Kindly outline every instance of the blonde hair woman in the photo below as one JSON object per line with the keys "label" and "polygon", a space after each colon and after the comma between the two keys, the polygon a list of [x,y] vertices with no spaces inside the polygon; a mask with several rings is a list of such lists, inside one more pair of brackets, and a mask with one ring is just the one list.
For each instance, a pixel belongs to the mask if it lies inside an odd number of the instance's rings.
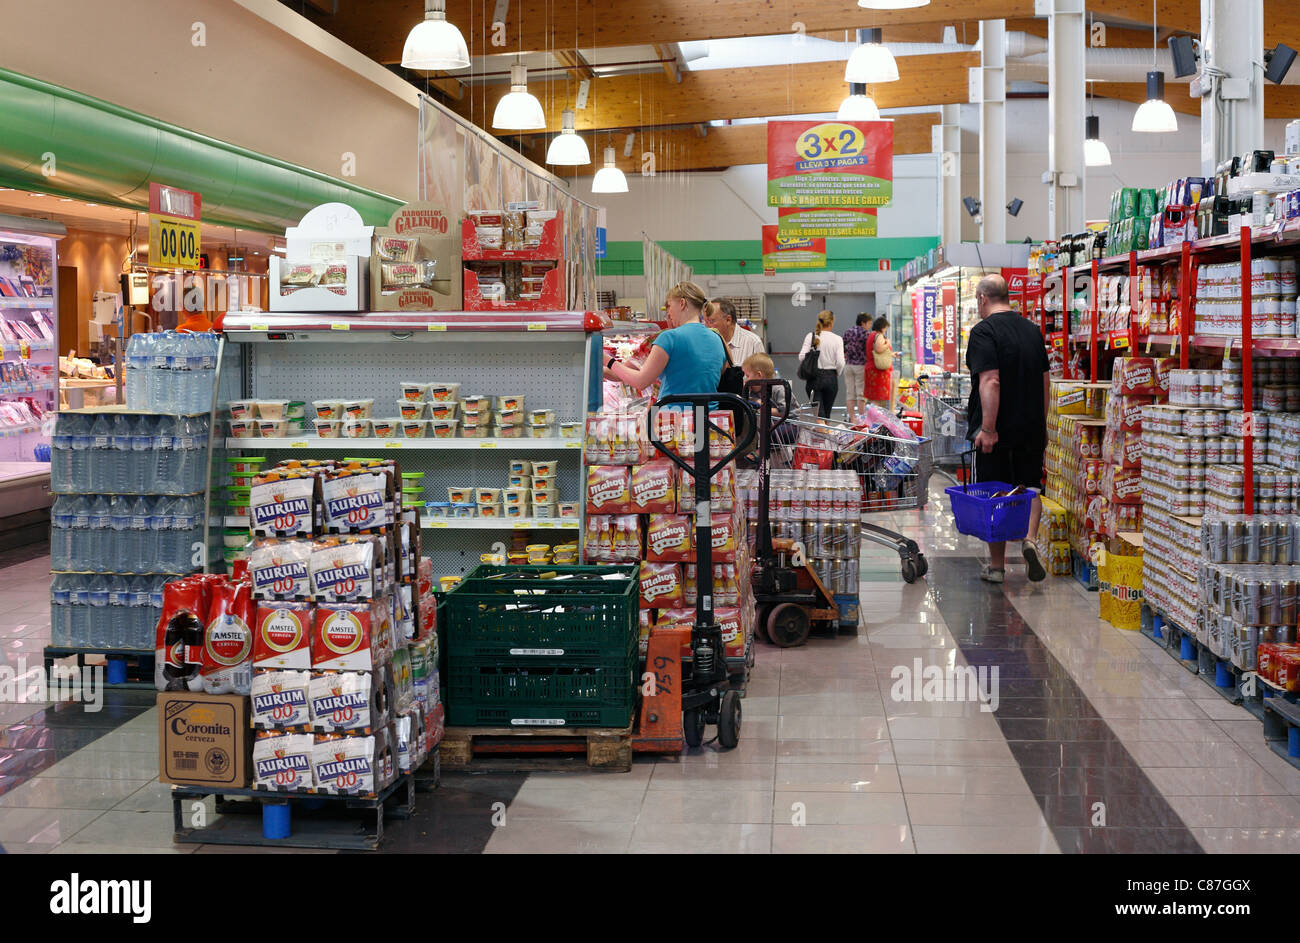
{"label": "blonde hair woman", "polygon": [[844,348],[842,338],[833,333],[834,313],[824,309],[817,315],[816,329],[805,337],[799,356],[801,362],[810,350],[818,350],[817,372],[815,377],[807,382],[806,391],[810,400],[816,404],[820,418],[829,418],[832,409],[839,392],[839,376],[845,369]]}
{"label": "blonde hair woman", "polygon": [[638,391],[661,379],[660,396],[716,392],[727,355],[722,337],[701,322],[701,317],[708,300],[700,287],[692,282],[683,282],[668,291],[666,311],[670,329],[659,334],[643,364],[639,370],[610,357],[604,371],[605,378],[623,382]]}

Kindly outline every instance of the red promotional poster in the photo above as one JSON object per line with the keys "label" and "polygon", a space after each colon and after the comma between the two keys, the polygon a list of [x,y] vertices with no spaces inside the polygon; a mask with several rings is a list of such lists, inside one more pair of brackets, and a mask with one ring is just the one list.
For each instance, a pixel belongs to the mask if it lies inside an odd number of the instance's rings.
{"label": "red promotional poster", "polygon": [[826,240],[822,238],[811,239],[793,238],[779,235],[779,226],[770,225],[762,227],[762,261],[765,274],[773,273],[778,270],[803,269],[822,270],[826,269]]}
{"label": "red promotional poster", "polygon": [[820,122],[806,121],[768,121],[768,205],[782,207],[876,207],[889,205],[892,195],[893,122],[889,121]]}
{"label": "red promotional poster", "polygon": [[957,374],[959,368],[957,336],[958,329],[956,303],[956,284],[952,282],[944,282],[941,286],[941,303],[943,330],[943,361],[945,372]]}

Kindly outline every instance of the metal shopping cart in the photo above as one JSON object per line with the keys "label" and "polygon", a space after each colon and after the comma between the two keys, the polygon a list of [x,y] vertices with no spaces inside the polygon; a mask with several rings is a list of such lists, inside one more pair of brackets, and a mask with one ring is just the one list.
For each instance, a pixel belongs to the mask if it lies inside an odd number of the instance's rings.
{"label": "metal shopping cart", "polygon": [[954,473],[943,469],[955,469],[959,466],[962,454],[968,450],[966,396],[962,394],[960,377],[953,375],[930,378],[918,388],[925,436],[931,441],[931,456],[933,465],[939,467],[940,473],[956,483],[957,479]]}
{"label": "metal shopping cart", "polygon": [[[901,510],[923,509],[927,505],[929,481],[933,465],[930,439],[916,436],[900,424],[866,419],[852,425],[818,418],[814,412],[805,408],[786,420],[797,430],[793,443],[778,446],[779,455],[774,463],[776,467],[829,471],[840,470],[855,473],[858,485],[858,503],[860,515]],[[896,551],[900,558],[902,579],[909,584],[928,573],[928,564],[917,543],[910,538],[865,520],[860,520],[860,533],[862,538]]]}

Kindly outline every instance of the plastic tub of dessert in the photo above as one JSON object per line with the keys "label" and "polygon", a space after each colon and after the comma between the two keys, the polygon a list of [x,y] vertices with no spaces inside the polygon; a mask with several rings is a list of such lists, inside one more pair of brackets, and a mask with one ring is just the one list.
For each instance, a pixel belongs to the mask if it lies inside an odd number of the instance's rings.
{"label": "plastic tub of dessert", "polygon": [[505,504],[504,509],[505,517],[509,519],[520,519],[527,518],[529,509],[527,505],[517,505]]}
{"label": "plastic tub of dessert", "polygon": [[463,438],[472,438],[485,439],[490,437],[492,429],[488,424],[472,426],[466,426],[462,428],[461,433]]}
{"label": "plastic tub of dessert", "polygon": [[447,490],[449,502],[454,505],[474,502],[474,489],[471,487],[448,487]]}
{"label": "plastic tub of dessert", "polygon": [[413,491],[408,491],[404,489],[401,494],[402,506],[405,508],[417,508],[423,506],[424,502],[422,489],[416,489]]}
{"label": "plastic tub of dessert", "polygon": [[249,532],[247,528],[227,528],[223,529],[223,544],[225,548],[233,548],[238,549],[244,547],[248,541],[249,537]]}
{"label": "plastic tub of dessert", "polygon": [[256,401],[258,418],[264,420],[283,420],[288,418],[287,414],[288,400],[277,400],[265,399]]}
{"label": "plastic tub of dessert", "polygon": [[560,437],[566,439],[579,439],[583,438],[585,430],[585,424],[581,422],[561,422],[559,426]]}
{"label": "plastic tub of dessert", "polygon": [[401,382],[401,399],[407,402],[418,403],[426,402],[430,384],[421,382]]}
{"label": "plastic tub of dessert", "polygon": [[427,420],[427,436],[439,439],[448,439],[455,438],[458,425],[458,420],[431,420]]}
{"label": "plastic tub of dessert", "polygon": [[425,516],[429,519],[446,519],[452,516],[451,514],[452,504],[449,502],[427,502],[425,505]]}
{"label": "plastic tub of dessert", "polygon": [[398,400],[397,406],[399,417],[404,420],[422,420],[427,418],[427,404],[420,402],[412,402],[404,400]]}
{"label": "plastic tub of dessert", "polygon": [[513,475],[530,476],[532,473],[532,465],[531,461],[523,460],[511,460],[509,471]]}
{"label": "plastic tub of dessert", "polygon": [[553,564],[560,566],[570,566],[577,565],[578,557],[577,553],[560,553],[556,552],[553,557]]}
{"label": "plastic tub of dessert", "polygon": [[524,427],[520,426],[492,426],[492,436],[502,438],[523,438]]}
{"label": "plastic tub of dessert", "polygon": [[557,504],[558,513],[558,517],[562,519],[575,519],[579,517],[580,513],[580,504],[575,502],[561,502]]}
{"label": "plastic tub of dessert", "polygon": [[480,555],[481,563],[489,565],[504,565],[506,562],[506,555],[501,553],[484,553]]}
{"label": "plastic tub of dessert", "polygon": [[553,438],[556,434],[556,427],[553,425],[531,425],[526,427],[520,427],[527,429],[527,437],[538,438]]}
{"label": "plastic tub of dessert", "polygon": [[451,517],[454,519],[471,519],[477,516],[477,505],[471,501],[462,503],[453,503],[451,509]]}
{"label": "plastic tub of dessert", "polygon": [[343,423],[341,420],[333,419],[323,420],[317,418],[314,422],[315,433],[320,438],[328,438],[333,439],[341,437]]}
{"label": "plastic tub of dessert", "polygon": [[343,416],[347,419],[357,420],[362,419],[370,419],[372,415],[374,400],[370,398],[342,400],[342,406]]}
{"label": "plastic tub of dessert", "polygon": [[499,504],[501,500],[501,489],[493,488],[480,488],[475,490],[475,501],[480,505],[486,505]]}
{"label": "plastic tub of dessert", "polygon": [[342,430],[344,438],[369,438],[372,434],[372,423],[370,419],[365,418],[363,419],[346,419],[342,421]]}
{"label": "plastic tub of dessert", "polygon": [[554,477],[558,470],[558,465],[555,460],[547,459],[536,459],[532,461],[533,467],[533,475],[537,477]]}
{"label": "plastic tub of dessert", "polygon": [[532,476],[525,474],[512,474],[508,478],[508,487],[513,488],[530,489],[532,484]]}
{"label": "plastic tub of dessert", "polygon": [[398,436],[400,429],[400,420],[393,418],[382,418],[372,420],[373,435],[377,438],[394,438]]}
{"label": "plastic tub of dessert", "polygon": [[316,400],[312,402],[313,411],[316,418],[324,420],[337,419],[342,419],[342,410],[343,404],[341,400],[333,399],[326,400]]}
{"label": "plastic tub of dessert", "polygon": [[517,408],[515,409],[499,410],[495,413],[496,421],[499,425],[508,426],[523,425],[524,421],[524,410]]}
{"label": "plastic tub of dessert", "polygon": [[549,519],[555,518],[558,516],[556,512],[557,506],[554,502],[538,502],[535,494],[532,506],[532,516],[536,518]]}
{"label": "plastic tub of dessert", "polygon": [[457,418],[458,405],[454,402],[435,403],[427,404],[428,417],[435,420],[453,420]]}
{"label": "plastic tub of dessert", "polygon": [[549,409],[534,409],[528,411],[528,416],[529,424],[533,426],[546,426],[555,424],[555,414],[553,410]]}
{"label": "plastic tub of dessert", "polygon": [[230,424],[230,431],[231,437],[238,439],[247,439],[259,437],[259,428],[258,421],[251,419],[240,419],[238,420],[232,420]]}
{"label": "plastic tub of dessert", "polygon": [[501,519],[505,517],[501,504],[478,504],[478,517],[486,519]]}
{"label": "plastic tub of dessert", "polygon": [[510,565],[527,565],[528,561],[528,555],[526,551],[511,551],[507,553],[507,559]]}
{"label": "plastic tub of dessert", "polygon": [[285,417],[291,421],[304,421],[306,418],[306,403],[303,401],[291,401],[286,405]]}
{"label": "plastic tub of dessert", "polygon": [[256,418],[256,401],[252,400],[231,400],[228,405],[232,420],[247,420]]}
{"label": "plastic tub of dessert", "polygon": [[462,413],[464,413],[472,410],[476,412],[490,410],[491,406],[491,401],[489,397],[478,395],[472,395],[464,397],[460,401]]}
{"label": "plastic tub of dessert", "polygon": [[522,411],[524,407],[524,397],[521,395],[502,395],[496,397],[496,408],[500,411],[509,411],[518,410]]}
{"label": "plastic tub of dessert", "polygon": [[460,387],[460,383],[430,383],[427,387],[427,401],[438,403],[455,401],[458,395]]}
{"label": "plastic tub of dessert", "polygon": [[502,490],[502,499],[507,506],[528,504],[530,498],[530,491],[526,488],[512,487]]}
{"label": "plastic tub of dessert", "polygon": [[258,421],[258,427],[259,435],[264,438],[282,438],[287,436],[289,429],[289,424],[286,420],[262,419]]}
{"label": "plastic tub of dessert", "polygon": [[400,426],[402,435],[407,438],[422,438],[426,437],[428,424],[427,420],[421,419],[401,419]]}

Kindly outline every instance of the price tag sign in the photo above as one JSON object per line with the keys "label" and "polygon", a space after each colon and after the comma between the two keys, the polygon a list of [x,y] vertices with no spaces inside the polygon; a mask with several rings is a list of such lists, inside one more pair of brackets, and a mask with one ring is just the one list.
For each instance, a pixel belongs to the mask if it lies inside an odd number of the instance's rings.
{"label": "price tag sign", "polygon": [[290,443],[290,448],[304,448],[308,447],[309,443],[304,440],[298,440]]}
{"label": "price tag sign", "polygon": [[445,520],[441,521],[435,520],[427,522],[427,526],[434,528],[445,528],[449,526]]}
{"label": "price tag sign", "polygon": [[1226,369],[1231,359],[1231,355],[1234,338],[1228,338],[1225,345],[1223,362]]}
{"label": "price tag sign", "polygon": [[265,324],[252,324],[249,328],[253,331],[269,331],[269,325]]}
{"label": "price tag sign", "polygon": [[498,447],[498,443],[494,441],[485,441],[487,440],[479,442],[479,449],[494,449]]}
{"label": "price tag sign", "polygon": [[164,215],[151,215],[149,226],[149,264],[154,267],[198,270],[201,247],[200,224],[196,221]]}
{"label": "price tag sign", "polygon": [[531,332],[538,331],[545,332],[547,329],[547,324],[543,322],[531,322],[527,324],[527,331]]}
{"label": "price tag sign", "polygon": [[1145,346],[1145,353],[1150,355],[1152,344],[1152,338],[1149,334]]}
{"label": "price tag sign", "polygon": [[1178,347],[1179,345],[1180,335],[1174,334],[1176,335],[1172,335],[1171,346],[1171,356],[1177,353]]}
{"label": "price tag sign", "polygon": [[426,328],[430,332],[445,332],[448,326],[444,323],[429,323]]}
{"label": "price tag sign", "polygon": [[387,449],[399,449],[403,448],[403,443],[400,441],[390,441],[385,443],[384,447]]}
{"label": "price tag sign", "polygon": [[565,443],[564,447],[570,449],[576,449],[582,447],[583,443],[579,441],[571,441]]}
{"label": "price tag sign", "polygon": [[330,329],[334,331],[350,331],[350,324],[343,322],[331,322]]}

